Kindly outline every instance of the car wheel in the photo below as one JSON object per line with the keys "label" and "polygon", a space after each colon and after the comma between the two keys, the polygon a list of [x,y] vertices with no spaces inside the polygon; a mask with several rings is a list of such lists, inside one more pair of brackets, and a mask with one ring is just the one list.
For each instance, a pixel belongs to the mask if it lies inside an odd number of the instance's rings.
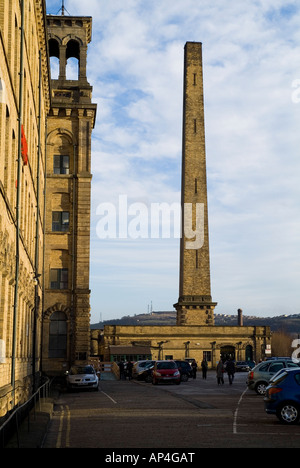
{"label": "car wheel", "polygon": [[263,396],[264,394],[265,396],[266,391],[266,387],[267,387],[266,383],[262,382],[258,382],[255,387],[255,389],[256,393]]}
{"label": "car wheel", "polygon": [[276,414],[277,414],[278,419],[283,423],[292,425],[298,423],[298,422],[300,418],[300,410],[299,406],[292,402],[286,402],[279,407]]}
{"label": "car wheel", "polygon": [[152,382],[152,378],[151,375],[149,375],[145,378],[145,382],[149,383]]}
{"label": "car wheel", "polygon": [[181,377],[181,381],[183,382],[187,382],[188,380],[188,375],[186,374],[182,374]]}

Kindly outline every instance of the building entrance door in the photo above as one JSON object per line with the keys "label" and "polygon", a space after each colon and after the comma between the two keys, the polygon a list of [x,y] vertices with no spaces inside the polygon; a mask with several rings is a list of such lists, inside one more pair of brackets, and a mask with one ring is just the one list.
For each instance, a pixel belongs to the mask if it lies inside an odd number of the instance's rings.
{"label": "building entrance door", "polygon": [[224,362],[230,359],[233,360],[235,360],[235,347],[231,346],[223,346],[220,348],[220,352],[221,360]]}

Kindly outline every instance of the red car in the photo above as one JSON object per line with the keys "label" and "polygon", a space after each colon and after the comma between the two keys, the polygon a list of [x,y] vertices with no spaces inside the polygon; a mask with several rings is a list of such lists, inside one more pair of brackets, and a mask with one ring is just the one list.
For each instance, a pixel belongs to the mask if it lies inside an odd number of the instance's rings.
{"label": "red car", "polygon": [[171,360],[161,360],[155,362],[153,370],[152,379],[152,383],[155,385],[161,382],[173,382],[179,385],[181,380],[180,372],[175,362]]}

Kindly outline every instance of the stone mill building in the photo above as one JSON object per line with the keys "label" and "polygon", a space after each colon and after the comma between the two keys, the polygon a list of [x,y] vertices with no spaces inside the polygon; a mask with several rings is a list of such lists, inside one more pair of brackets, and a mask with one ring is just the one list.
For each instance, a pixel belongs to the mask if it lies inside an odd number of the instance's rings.
{"label": "stone mill building", "polygon": [[[86,363],[90,353],[90,291],[89,287],[91,167],[91,136],[96,116],[96,105],[92,103],[92,87],[88,81],[86,71],[88,46],[92,36],[92,18],[62,15],[46,15],[46,2],[42,0],[0,0],[0,270],[0,417],[27,399],[40,384],[42,374],[55,375],[64,373],[72,363]],[[77,74],[69,78],[66,72],[69,58],[77,63]],[[50,64],[54,58],[58,63],[58,76],[51,76]]]}

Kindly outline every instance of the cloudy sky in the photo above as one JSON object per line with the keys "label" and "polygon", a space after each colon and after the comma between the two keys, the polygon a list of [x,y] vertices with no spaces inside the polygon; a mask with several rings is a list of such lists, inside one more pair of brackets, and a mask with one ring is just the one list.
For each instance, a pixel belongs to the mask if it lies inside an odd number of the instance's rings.
{"label": "cloudy sky", "polygon": [[[179,240],[172,232],[168,239],[119,235],[118,226],[120,209],[127,202],[127,222],[138,233],[137,216],[133,216],[135,207],[149,208],[155,203],[179,203],[180,197],[184,45],[188,41],[203,42],[204,84],[212,297],[218,304],[215,313],[234,314],[241,307],[246,315],[267,316],[300,313],[300,203],[300,6],[298,1],[278,0],[237,0],[233,2],[222,0],[88,0],[65,0],[66,14],[93,17],[93,35],[88,54],[88,79],[93,87],[93,102],[98,104],[97,121],[93,134],[92,160],[91,287],[92,322],[147,312],[153,310],[171,310],[178,298],[179,254]],[[112,217],[106,227],[113,225],[114,206],[117,225],[116,238],[102,238],[105,207],[111,208]],[[47,14],[57,14],[61,7],[61,0],[47,0]]]}

